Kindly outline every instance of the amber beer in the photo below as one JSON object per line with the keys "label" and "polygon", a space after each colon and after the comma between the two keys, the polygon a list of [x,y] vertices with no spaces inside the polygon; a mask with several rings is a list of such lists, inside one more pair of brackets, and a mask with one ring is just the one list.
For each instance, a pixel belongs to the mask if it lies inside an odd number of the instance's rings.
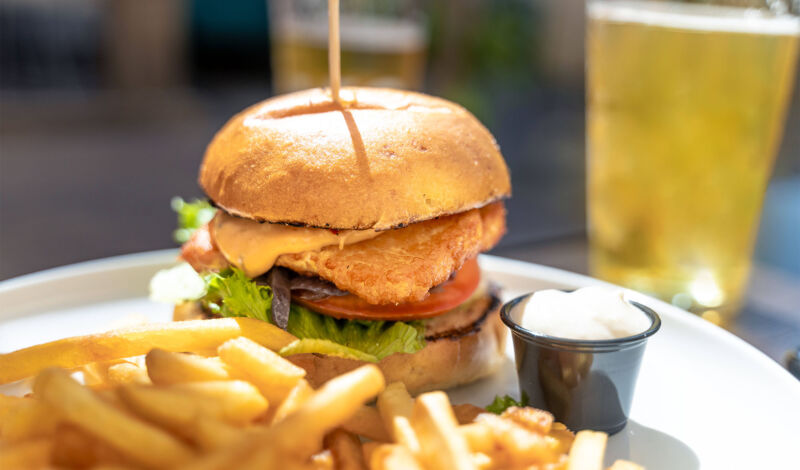
{"label": "amber beer", "polygon": [[734,8],[673,3],[590,1],[587,8],[588,208],[591,270],[600,278],[659,296],[722,324],[737,310],[745,288],[762,201],[781,135],[794,78],[800,33],[798,17]]}
{"label": "amber beer", "polygon": [[[422,24],[409,19],[349,14],[342,12],[340,28],[342,84],[354,86],[382,86],[409,89],[418,89],[422,87],[426,52],[426,39]],[[312,17],[293,17],[281,24],[277,24],[272,36],[273,75],[276,92],[280,93],[328,85],[328,39],[327,16]]]}

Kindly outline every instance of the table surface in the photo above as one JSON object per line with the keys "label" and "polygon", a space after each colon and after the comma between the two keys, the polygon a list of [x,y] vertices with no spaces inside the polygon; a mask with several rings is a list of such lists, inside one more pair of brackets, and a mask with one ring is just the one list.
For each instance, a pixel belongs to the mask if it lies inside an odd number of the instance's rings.
{"label": "table surface", "polygon": [[[730,330],[784,366],[787,353],[800,345],[800,280],[776,271],[757,266],[753,269],[744,308],[731,326]],[[539,243],[499,248],[491,252],[497,255],[550,266],[588,275],[587,254],[588,248],[585,236],[573,236]]]}

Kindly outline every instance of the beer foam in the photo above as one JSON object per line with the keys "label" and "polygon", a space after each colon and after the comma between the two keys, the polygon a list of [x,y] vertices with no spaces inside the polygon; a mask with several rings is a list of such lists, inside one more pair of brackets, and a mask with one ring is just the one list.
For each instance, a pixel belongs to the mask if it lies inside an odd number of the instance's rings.
{"label": "beer foam", "polygon": [[587,14],[592,19],[623,23],[635,23],[668,28],[703,31],[741,33],[771,35],[800,35],[800,18],[787,14],[775,14],[764,10],[734,7],[664,2],[626,1],[612,2],[599,0],[590,2],[587,8]]}

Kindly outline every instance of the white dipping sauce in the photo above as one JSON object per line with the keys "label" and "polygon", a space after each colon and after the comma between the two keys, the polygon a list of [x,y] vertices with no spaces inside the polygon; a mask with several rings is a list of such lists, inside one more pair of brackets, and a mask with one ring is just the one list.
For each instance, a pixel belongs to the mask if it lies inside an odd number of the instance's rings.
{"label": "white dipping sauce", "polygon": [[587,340],[600,340],[620,338],[635,335],[648,329],[652,322],[646,314],[626,301],[622,290],[603,287],[585,287],[569,293],[557,290],[543,290],[534,293],[526,303],[520,322],[521,326],[535,333],[568,339]]}

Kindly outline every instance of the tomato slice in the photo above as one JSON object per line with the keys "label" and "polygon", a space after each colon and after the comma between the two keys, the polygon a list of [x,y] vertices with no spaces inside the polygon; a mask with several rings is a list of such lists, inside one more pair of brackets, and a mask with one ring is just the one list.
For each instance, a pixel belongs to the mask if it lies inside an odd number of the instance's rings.
{"label": "tomato slice", "polygon": [[292,300],[315,311],[339,318],[371,320],[378,320],[407,321],[437,316],[451,310],[469,298],[478,286],[480,279],[480,270],[477,262],[475,258],[466,261],[460,270],[456,272],[454,278],[432,289],[428,296],[423,301],[392,305],[378,305],[370,304],[355,295],[332,296],[319,300],[312,300],[294,299]]}

